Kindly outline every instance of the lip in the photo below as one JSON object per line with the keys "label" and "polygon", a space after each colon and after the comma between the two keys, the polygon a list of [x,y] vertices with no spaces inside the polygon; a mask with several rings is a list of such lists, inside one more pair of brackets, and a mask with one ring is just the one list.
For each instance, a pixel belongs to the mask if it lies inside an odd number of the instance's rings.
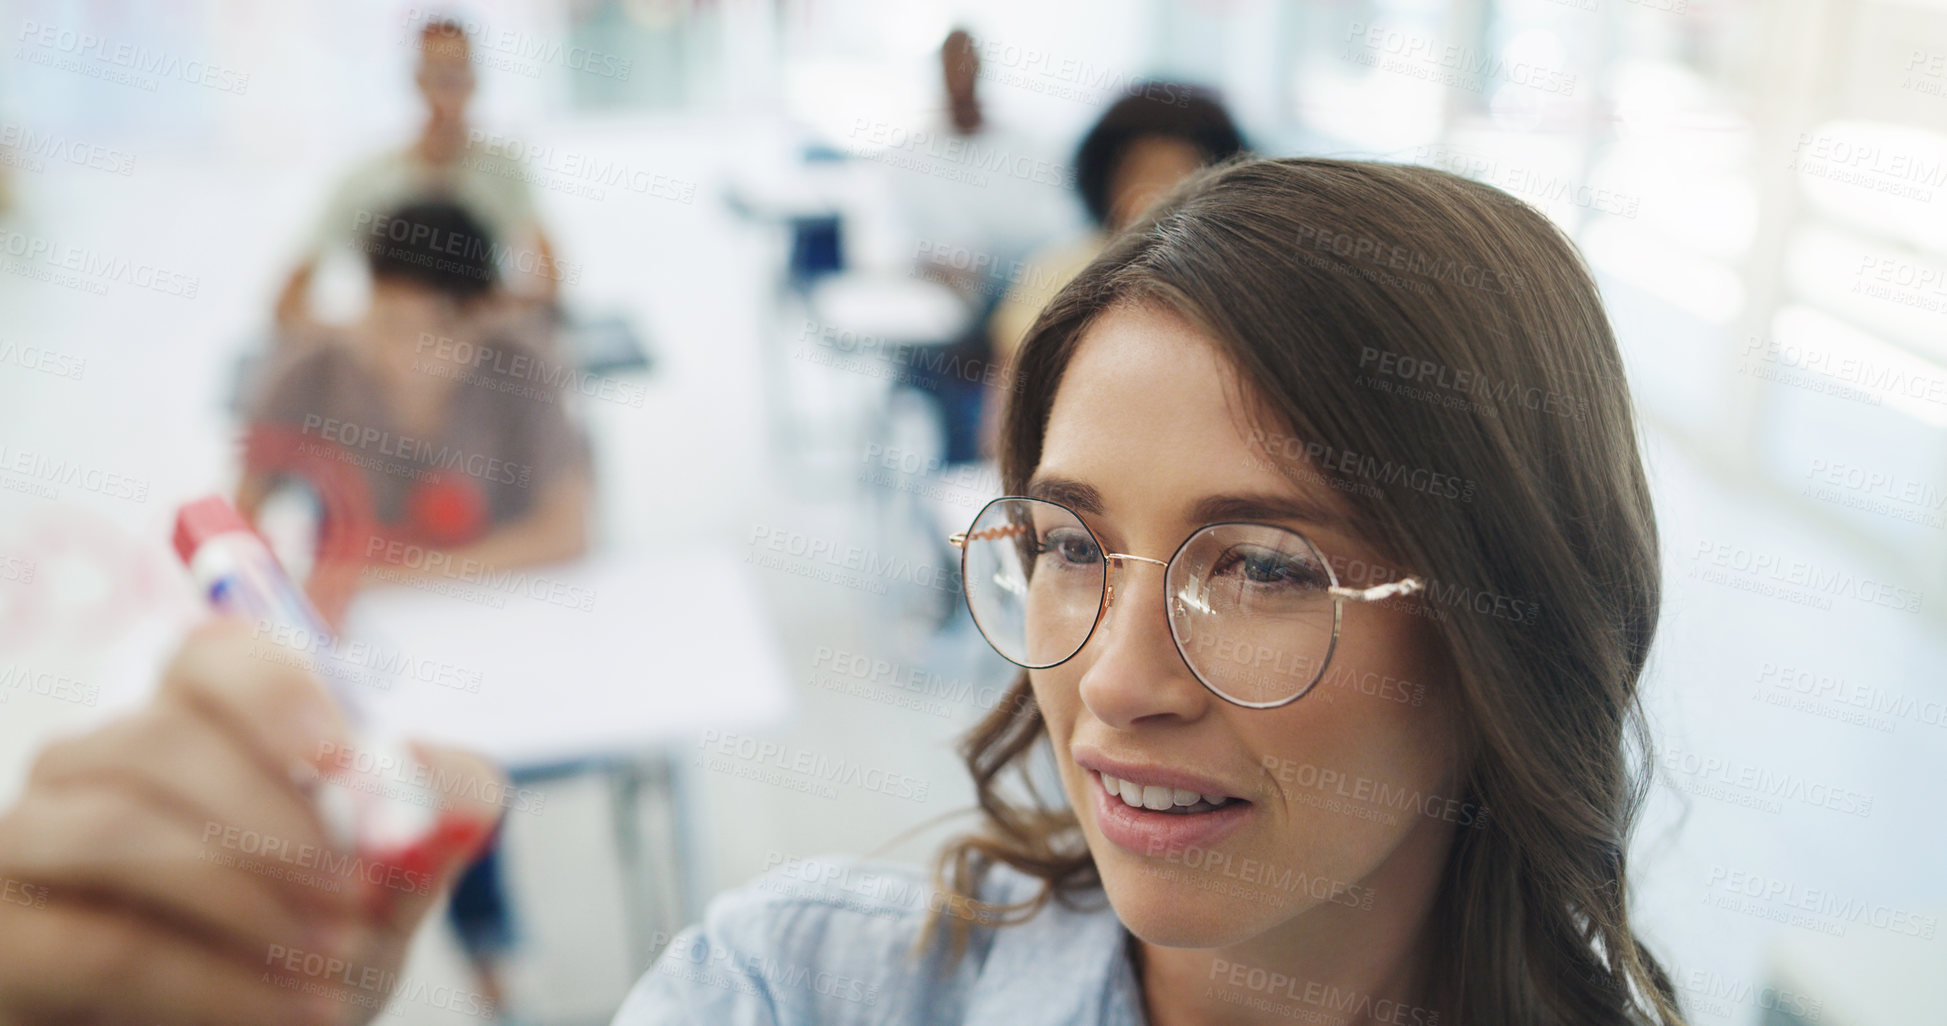
{"label": "lip", "polygon": [[1071,754],[1076,766],[1140,784],[1185,789],[1201,794],[1242,798],[1225,785],[1213,779],[1162,767],[1150,766],[1113,760],[1090,748],[1076,748]]}
{"label": "lip", "polygon": [[1108,794],[1101,781],[1101,773],[1138,783],[1195,790],[1202,794],[1230,795],[1229,790],[1206,778],[1171,770],[1118,762],[1088,750],[1079,750],[1073,755],[1077,766],[1089,772],[1089,789],[1094,797],[1096,826],[1109,842],[1133,854],[1148,857],[1159,857],[1188,848],[1212,848],[1242,827],[1256,812],[1255,804],[1241,799],[1211,812],[1188,815],[1158,812],[1130,806],[1120,798]]}
{"label": "lip", "polygon": [[1246,801],[1237,801],[1213,811],[1187,815],[1158,812],[1130,806],[1119,797],[1109,795],[1097,774],[1090,772],[1090,787],[1095,799],[1096,826],[1107,840],[1132,854],[1148,857],[1161,857],[1190,848],[1211,849],[1240,828],[1256,813],[1256,806]]}

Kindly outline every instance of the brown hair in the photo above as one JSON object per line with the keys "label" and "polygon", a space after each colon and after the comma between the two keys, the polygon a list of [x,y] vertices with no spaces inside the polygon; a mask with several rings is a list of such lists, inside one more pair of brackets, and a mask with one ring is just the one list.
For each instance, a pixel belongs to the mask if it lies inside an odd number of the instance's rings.
{"label": "brown hair", "polygon": [[467,32],[460,22],[449,17],[438,17],[428,20],[422,27],[420,33],[421,53],[449,57],[465,58],[469,56],[470,42]]}
{"label": "brown hair", "polygon": [[[1412,572],[1429,582],[1418,602],[1454,666],[1466,800],[1492,812],[1478,828],[1457,831],[1434,916],[1437,1008],[1458,1023],[1681,1023],[1670,979],[1630,929],[1624,853],[1652,766],[1636,692],[1660,606],[1658,541],[1621,359],[1592,278],[1572,243],[1541,214],[1497,189],[1426,167],[1316,159],[1237,161],[1199,173],[1118,238],[1044,309],[1022,346],[1002,432],[1000,471],[1006,492],[1018,495],[1039,462],[1047,418],[1066,365],[1089,324],[1112,306],[1147,303],[1179,314],[1212,338],[1295,442],[1280,454],[1316,462],[1321,451],[1363,538],[1403,569],[1375,568],[1358,586]],[[997,861],[1043,882],[1030,901],[929,921],[927,936],[944,926],[958,954],[974,917],[1018,923],[1054,899],[1069,905],[1101,883],[1072,811],[1028,790],[1025,802],[1003,794],[1003,781],[1022,772],[1045,727],[1025,673],[961,744],[984,818],[982,832],[950,841],[934,869],[939,886],[970,902]]]}

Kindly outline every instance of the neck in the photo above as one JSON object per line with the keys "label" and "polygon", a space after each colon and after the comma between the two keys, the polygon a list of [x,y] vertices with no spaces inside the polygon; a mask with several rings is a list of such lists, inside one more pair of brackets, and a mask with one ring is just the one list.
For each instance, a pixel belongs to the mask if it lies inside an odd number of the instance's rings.
{"label": "neck", "polygon": [[1143,993],[1152,1026],[1243,1026],[1319,1019],[1343,1026],[1429,1021],[1430,969],[1438,945],[1430,924],[1452,840],[1452,826],[1427,819],[1371,874],[1354,887],[1332,887],[1335,895],[1264,933],[1222,948],[1168,948],[1138,940]]}
{"label": "neck", "polygon": [[971,97],[961,98],[956,97],[949,100],[949,116],[956,130],[963,135],[971,135],[982,127],[983,121],[981,108],[977,100]]}
{"label": "neck", "polygon": [[433,164],[449,163],[465,145],[465,125],[464,120],[433,115],[428,118],[417,143],[417,148],[422,159]]}
{"label": "neck", "polygon": [[416,362],[423,352],[428,356],[438,350],[434,345],[422,346],[422,340],[455,335],[455,326],[450,317],[443,316],[422,297],[394,295],[389,289],[381,287],[374,290],[371,303],[361,321],[356,335],[363,350],[377,365],[391,372],[401,371]]}

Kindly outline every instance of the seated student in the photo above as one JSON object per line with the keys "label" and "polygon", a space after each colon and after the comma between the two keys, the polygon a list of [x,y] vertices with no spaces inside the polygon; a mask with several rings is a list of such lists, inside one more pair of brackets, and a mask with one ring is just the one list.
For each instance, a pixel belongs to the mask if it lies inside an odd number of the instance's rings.
{"label": "seated student", "polygon": [[407,16],[408,25],[419,21],[414,82],[427,112],[418,134],[410,143],[367,156],[343,174],[334,186],[294,268],[287,277],[274,307],[278,323],[288,330],[311,319],[310,288],[323,258],[346,242],[362,246],[361,232],[371,217],[414,200],[439,198],[465,206],[502,245],[524,258],[507,286],[525,300],[546,306],[556,302],[563,272],[534,204],[526,168],[476,131],[468,113],[476,88],[472,43],[463,27],[450,18]]}
{"label": "seated student", "polygon": [[1011,359],[1032,322],[1054,295],[1101,251],[1109,238],[1142,215],[1157,200],[1197,168],[1227,160],[1245,149],[1245,142],[1223,104],[1209,91],[1180,83],[1150,82],[1108,107],[1084,138],[1074,158],[1075,185],[1094,227],[1084,236],[1048,247],[1031,258],[995,313],[991,328],[995,349],[1004,361]]}
{"label": "seated student", "polygon": [[[899,381],[931,396],[940,413],[946,463],[979,459],[988,367],[993,360],[988,321],[1007,290],[1008,274],[1040,246],[1064,235],[1072,217],[1058,159],[1049,159],[1040,141],[1014,127],[981,95],[982,45],[964,27],[950,30],[937,51],[944,104],[927,106],[926,120],[913,128],[910,150],[902,145],[888,183],[914,262],[912,274],[951,287],[971,313],[959,336],[927,353],[928,359],[903,361]],[[988,173],[1004,164],[1009,173]]]}
{"label": "seated student", "polygon": [[[510,568],[577,557],[585,550],[590,484],[585,444],[569,418],[561,371],[511,332],[533,322],[502,316],[490,236],[464,206],[438,201],[410,204],[376,220],[361,241],[373,283],[370,306],[360,320],[345,328],[312,328],[286,345],[252,412],[238,509],[252,519],[268,493],[293,477],[322,496],[326,546],[305,584],[322,612],[336,624],[357,586],[438,574],[427,560],[391,558],[394,543],[447,553],[452,574],[472,559],[487,568]],[[514,942],[497,833],[458,883],[448,914],[474,967],[480,991],[497,1008],[505,1002],[500,968]]]}
{"label": "seated student", "polygon": [[[1198,168],[1228,160],[1245,149],[1245,142],[1221,101],[1210,91],[1179,83],[1150,82],[1108,107],[1083,139],[1074,158],[1075,185],[1094,227],[1087,234],[1043,248],[1023,265],[988,321],[992,358],[1003,370],[989,380],[1005,381],[1018,348],[1037,316],[1059,291],[1100,253],[1110,237],[1138,218],[1163,195]],[[1007,388],[991,386],[983,398],[982,451],[991,450],[1000,421],[999,404]]]}
{"label": "seated student", "polygon": [[469,561],[504,568],[569,559],[584,552],[591,485],[586,447],[569,414],[563,367],[520,336],[529,323],[505,315],[490,235],[465,207],[437,200],[410,204],[371,221],[360,241],[373,281],[370,305],[358,322],[342,327],[311,327],[285,345],[252,406],[239,508],[250,517],[280,478],[296,477],[321,490],[329,544],[309,587],[321,610],[335,622],[359,582],[394,580],[429,573],[427,560],[386,559],[391,541],[447,552],[451,568]]}
{"label": "seated student", "polygon": [[[615,1018],[616,1024],[1157,1024],[1291,1021],[1610,1026],[1681,1023],[1670,978],[1632,931],[1625,860],[1644,766],[1629,755],[1640,679],[1657,622],[1661,566],[1651,503],[1617,345],[1586,264],[1545,216],[1488,186],[1429,168],[1294,158],[1238,163],[1202,173],[1121,235],[1055,299],[1022,346],[1000,454],[1005,490],[964,532],[966,601],[988,641],[1023,672],[964,747],[984,827],[941,851],[930,891],[919,873],[848,863],[792,863],[716,901],[646,972]],[[300,820],[305,807],[265,769],[235,776],[170,759],[169,724],[191,719],[228,748],[263,742],[287,759],[304,751],[296,737],[257,739],[235,725],[266,692],[305,693],[306,682],[250,660],[234,629],[191,639],[148,712],[44,755],[20,805],[0,826],[0,877],[48,888],[45,908],[0,903],[0,1019],[40,1023],[91,1014],[153,1021],[288,1022],[310,1006],[263,966],[265,946],[309,944],[357,966],[397,967],[397,923],[292,909],[289,884],[194,861],[203,808],[239,824]],[[1374,350],[1573,398],[1578,416],[1490,402],[1443,403],[1368,386]],[[1016,775],[1045,759],[1058,771],[1058,794],[1021,787]]]}

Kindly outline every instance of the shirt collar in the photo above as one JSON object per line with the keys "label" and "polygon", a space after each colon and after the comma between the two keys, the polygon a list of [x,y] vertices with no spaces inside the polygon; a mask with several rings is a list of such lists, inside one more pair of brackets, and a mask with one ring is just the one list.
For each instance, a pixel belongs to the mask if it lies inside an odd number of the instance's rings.
{"label": "shirt collar", "polygon": [[[966,1026],[1145,1026],[1139,990],[1127,949],[1129,935],[1100,889],[1078,893],[1075,909],[1052,899],[1027,922],[994,928],[992,945],[970,994]],[[1009,900],[1019,901],[1027,895],[1011,895]]]}

